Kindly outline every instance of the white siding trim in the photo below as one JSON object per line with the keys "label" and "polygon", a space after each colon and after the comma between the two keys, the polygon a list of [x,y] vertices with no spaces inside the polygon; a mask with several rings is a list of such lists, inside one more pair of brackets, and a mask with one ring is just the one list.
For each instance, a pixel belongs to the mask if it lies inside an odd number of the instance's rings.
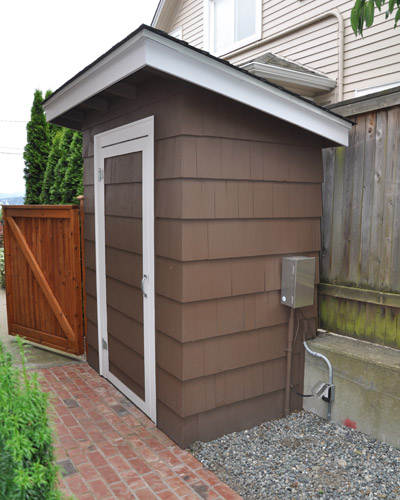
{"label": "white siding trim", "polygon": [[215,92],[310,131],[342,145],[348,145],[348,132],[351,127],[350,123],[308,102],[270,85],[204,54],[149,30],[144,29],[124,44],[93,66],[48,100],[45,104],[47,119],[50,121],[131,74],[146,66],[148,66]]}
{"label": "white siding trim", "polygon": [[209,6],[210,0],[203,0],[203,50],[210,52],[210,10]]}
{"label": "white siding trim", "polygon": [[371,94],[400,86],[400,81],[393,81],[395,82],[374,86],[355,90],[355,97],[359,97]]}

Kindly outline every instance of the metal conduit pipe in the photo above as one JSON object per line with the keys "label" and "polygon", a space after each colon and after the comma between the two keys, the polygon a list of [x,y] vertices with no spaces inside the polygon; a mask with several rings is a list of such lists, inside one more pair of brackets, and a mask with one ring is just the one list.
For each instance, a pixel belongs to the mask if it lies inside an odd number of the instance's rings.
{"label": "metal conduit pipe", "polygon": [[[311,18],[295,26],[271,36],[263,39],[258,42],[251,44],[251,49],[262,47],[272,42],[318,22],[331,17],[336,17],[338,24],[338,77],[337,81],[338,91],[338,101],[343,101],[343,90],[344,82],[343,84],[344,68],[344,25],[343,18],[339,10],[335,9],[334,10],[328,11]],[[249,50],[249,45],[229,53],[223,59],[231,58],[237,55],[239,55]]]}
{"label": "metal conduit pipe", "polygon": [[[329,372],[329,383],[331,387],[333,384],[333,373],[332,366],[328,358],[324,355],[320,353],[311,350],[307,344],[304,340],[303,344],[307,352],[311,355],[322,359],[327,363]],[[329,421],[331,418],[331,407],[332,403],[331,399],[328,403],[328,407],[327,418]]]}
{"label": "metal conduit pipe", "polygon": [[290,412],[290,387],[291,379],[292,357],[293,350],[294,328],[294,308],[290,308],[290,312],[288,326],[287,346],[286,375],[285,394],[284,417],[288,416]]}

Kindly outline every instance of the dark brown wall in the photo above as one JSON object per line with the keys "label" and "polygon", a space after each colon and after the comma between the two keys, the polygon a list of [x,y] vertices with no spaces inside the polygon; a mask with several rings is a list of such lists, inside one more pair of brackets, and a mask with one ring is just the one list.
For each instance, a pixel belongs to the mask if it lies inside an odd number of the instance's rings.
{"label": "dark brown wall", "polygon": [[[139,91],[137,101],[86,125],[85,134],[85,184],[88,320],[89,363],[97,367],[97,346],[92,176],[93,134],[154,114],[155,118],[156,301],[158,425],[183,447],[197,439],[207,440],[222,434],[255,425],[266,419],[282,416],[285,378],[285,364],[288,309],[280,304],[281,256],[297,254],[319,256],[320,233],[322,165],[320,139],[291,125],[191,85],[158,79]],[[293,383],[299,385],[304,369],[298,341],[293,361]],[[315,330],[316,306],[302,311]],[[299,408],[302,402],[292,396],[292,408]]]}
{"label": "dark brown wall", "polygon": [[181,122],[180,117],[182,105],[182,96],[183,87],[181,83],[171,80],[161,82],[154,78],[142,85],[137,86],[137,100],[127,101],[106,113],[87,119],[83,126],[84,185],[84,194],[85,226],[84,230],[85,244],[86,281],[87,301],[87,334],[88,344],[87,355],[89,363],[98,371],[98,336],[97,326],[95,242],[94,211],[94,180],[93,176],[94,154],[93,136],[99,133],[152,115],[156,116],[155,145],[156,155],[160,141],[171,137],[175,137],[181,133]]}

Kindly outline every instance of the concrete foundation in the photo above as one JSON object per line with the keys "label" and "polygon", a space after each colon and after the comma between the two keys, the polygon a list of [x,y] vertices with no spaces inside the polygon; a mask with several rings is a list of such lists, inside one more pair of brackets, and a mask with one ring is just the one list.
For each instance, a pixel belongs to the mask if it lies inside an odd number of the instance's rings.
{"label": "concrete foundation", "polygon": [[[352,427],[395,447],[400,449],[400,351],[330,333],[322,333],[315,339],[307,342],[312,350],[328,356],[333,368],[333,382],[336,387],[335,399],[332,405],[332,420],[343,425]],[[319,381],[328,382],[328,371],[326,363],[322,360],[306,353],[305,364],[304,394],[310,394],[313,386]],[[317,398],[304,398],[304,408],[326,419],[327,413],[327,403]]]}

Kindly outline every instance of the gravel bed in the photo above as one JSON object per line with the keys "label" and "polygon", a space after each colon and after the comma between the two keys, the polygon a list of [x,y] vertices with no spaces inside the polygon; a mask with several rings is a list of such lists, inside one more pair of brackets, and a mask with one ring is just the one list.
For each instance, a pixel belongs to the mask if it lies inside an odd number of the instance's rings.
{"label": "gravel bed", "polygon": [[207,443],[197,442],[192,445],[190,450],[196,458],[246,500],[253,499],[360,499],[400,499],[400,451],[354,430],[320,418],[311,413],[302,411],[292,414],[285,418],[264,423],[247,431],[233,433]]}

